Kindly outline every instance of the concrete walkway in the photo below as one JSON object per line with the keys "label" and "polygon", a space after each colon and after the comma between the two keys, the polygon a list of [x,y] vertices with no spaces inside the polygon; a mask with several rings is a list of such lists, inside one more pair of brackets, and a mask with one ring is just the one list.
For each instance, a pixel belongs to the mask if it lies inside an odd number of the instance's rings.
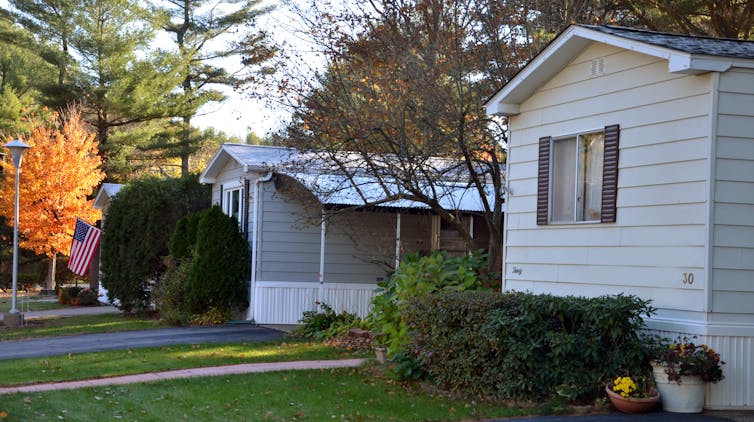
{"label": "concrete walkway", "polygon": [[[61,317],[89,315],[113,314],[122,312],[119,309],[113,306],[82,306],[80,307],[74,307],[46,310],[23,312],[24,318],[27,320],[31,320],[40,318],[57,317]],[[3,321],[4,315],[0,312],[0,321]]]}
{"label": "concrete walkway", "polygon": [[0,388],[0,395],[16,393],[23,393],[96,387],[108,385],[117,385],[158,381],[182,378],[229,375],[291,370],[302,370],[358,367],[364,363],[366,359],[346,359],[342,360],[324,360],[242,364],[213,367],[195,368],[104,378],[65,382],[45,383]]}

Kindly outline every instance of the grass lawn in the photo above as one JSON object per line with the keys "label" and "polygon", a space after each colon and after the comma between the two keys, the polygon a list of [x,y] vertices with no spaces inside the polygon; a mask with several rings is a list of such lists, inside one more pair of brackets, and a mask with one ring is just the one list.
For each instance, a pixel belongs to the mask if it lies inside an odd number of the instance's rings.
{"label": "grass lawn", "polygon": [[324,346],[319,342],[294,342],[209,344],[203,345],[178,345],[148,348],[73,354],[69,355],[7,360],[0,360],[0,386],[106,377],[178,369],[246,363],[350,358],[368,356],[363,353],[346,352],[339,349]]}
{"label": "grass lawn", "polygon": [[28,325],[23,327],[11,328],[0,325],[0,341],[16,340],[28,338],[58,336],[80,334],[134,330],[164,327],[158,320],[148,318],[118,314],[105,314],[103,315],[92,315],[65,317],[44,318],[27,320]]}
{"label": "grass lawn", "polygon": [[[49,297],[29,296],[27,297],[17,296],[17,303],[16,305],[17,309],[23,312],[45,310],[58,309],[68,307],[68,305],[62,305],[57,300],[53,301],[49,300]],[[9,296],[7,297],[0,297],[0,313],[5,313],[9,311],[11,307],[12,298]]]}
{"label": "grass lawn", "polygon": [[7,421],[107,420],[154,421],[295,421],[398,421],[467,420],[494,417],[506,417],[536,413],[547,413],[547,409],[520,409],[484,403],[451,399],[426,393],[417,387],[393,382],[385,377],[379,369],[367,367],[355,369],[292,371],[174,380],[161,382],[39,393],[9,395],[0,397],[0,410],[7,413]]}

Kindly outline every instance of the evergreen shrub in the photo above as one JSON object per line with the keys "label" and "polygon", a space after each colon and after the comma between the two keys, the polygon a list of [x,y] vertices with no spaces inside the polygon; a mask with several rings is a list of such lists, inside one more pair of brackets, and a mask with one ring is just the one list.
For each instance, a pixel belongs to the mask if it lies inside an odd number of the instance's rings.
{"label": "evergreen shrub", "polygon": [[246,283],[250,268],[249,246],[239,229],[238,221],[233,217],[226,216],[216,205],[204,213],[197,226],[194,260],[189,271],[184,298],[188,309],[194,314],[200,314],[211,308],[224,309],[248,307],[248,297]]}
{"label": "evergreen shrub", "polygon": [[642,333],[644,318],[654,312],[648,301],[632,296],[621,295],[590,298],[569,296],[563,297],[516,292],[503,294],[463,292],[459,293],[444,293],[416,298],[412,303],[408,315],[411,331],[416,333],[413,344],[427,372],[441,385],[449,389],[486,397],[534,401],[559,398],[574,401],[592,400],[599,395],[607,381],[619,374],[644,374],[648,369],[649,353]]}
{"label": "evergreen shrub", "polygon": [[177,222],[168,244],[170,255],[174,260],[180,260],[189,258],[193,255],[196,239],[196,235],[199,222],[206,211],[193,213],[182,218]]}
{"label": "evergreen shrub", "polygon": [[165,270],[165,258],[168,254],[168,242],[178,220],[189,214],[209,207],[210,203],[209,187],[199,184],[196,174],[176,179],[165,179],[149,177],[134,181],[125,186],[112,200],[109,206],[101,244],[101,258],[102,286],[107,289],[109,301],[117,300],[121,309],[127,312],[148,310],[151,303],[151,288]]}

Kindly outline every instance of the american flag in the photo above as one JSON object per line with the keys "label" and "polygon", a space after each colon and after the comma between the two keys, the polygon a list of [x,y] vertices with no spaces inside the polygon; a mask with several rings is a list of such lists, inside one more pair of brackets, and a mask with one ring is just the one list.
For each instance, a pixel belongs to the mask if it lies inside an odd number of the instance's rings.
{"label": "american flag", "polygon": [[92,258],[100,240],[101,234],[101,230],[96,228],[77,218],[73,239],[69,256],[68,268],[74,273],[81,276],[85,275],[89,267]]}

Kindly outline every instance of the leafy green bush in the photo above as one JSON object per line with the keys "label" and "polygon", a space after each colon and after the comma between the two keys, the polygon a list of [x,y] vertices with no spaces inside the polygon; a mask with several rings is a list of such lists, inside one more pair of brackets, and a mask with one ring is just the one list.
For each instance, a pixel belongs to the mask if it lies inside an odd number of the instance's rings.
{"label": "leafy green bush", "polygon": [[442,385],[448,388],[482,396],[534,401],[557,397],[573,400],[588,400],[598,396],[608,379],[619,374],[638,374],[646,372],[649,355],[640,331],[643,327],[643,318],[654,312],[647,301],[631,296],[618,295],[593,298],[552,296],[513,292],[488,298],[471,293],[441,294],[419,298],[413,302],[410,313],[411,328],[419,334],[413,343],[427,371]]}
{"label": "leafy green bush", "polygon": [[405,350],[411,340],[408,327],[405,320],[405,311],[410,299],[443,290],[461,291],[470,290],[482,290],[489,280],[496,276],[486,273],[487,263],[487,254],[483,251],[478,251],[472,254],[459,257],[449,257],[443,252],[435,252],[432,256],[421,257],[411,254],[405,256],[396,271],[389,279],[378,284],[378,290],[372,301],[372,309],[369,316],[373,329],[377,331],[379,336],[378,341],[386,345],[390,356]]}
{"label": "leafy green bush", "polygon": [[190,321],[192,325],[213,325],[224,324],[232,319],[232,311],[226,306],[212,306],[206,311],[192,317]]}
{"label": "leafy green bush", "polygon": [[59,294],[58,296],[60,303],[65,304],[69,303],[72,304],[79,304],[78,300],[78,296],[82,289],[81,287],[75,286],[70,286],[66,287],[60,287]]}
{"label": "leafy green bush", "polygon": [[79,306],[91,306],[99,304],[97,292],[87,287],[78,292],[77,298]]}
{"label": "leafy green bush", "polygon": [[108,290],[108,299],[118,301],[121,309],[127,312],[146,310],[151,305],[150,296],[152,285],[165,270],[164,258],[168,255],[168,241],[178,220],[193,212],[208,208],[210,203],[209,187],[199,184],[196,174],[177,179],[163,179],[151,177],[134,181],[125,186],[113,199],[108,209],[107,220],[101,244],[101,258],[102,286]]}
{"label": "leafy green bush", "polygon": [[185,303],[184,296],[184,290],[193,261],[193,257],[190,256],[186,258],[177,260],[168,257],[167,269],[156,285],[152,293],[152,298],[161,319],[172,325],[185,325],[189,323],[191,315]]}
{"label": "leafy green bush", "polygon": [[224,214],[217,205],[204,213],[198,224],[194,249],[196,254],[186,281],[184,299],[189,310],[196,314],[213,307],[217,309],[249,306],[246,284],[250,265],[249,246],[239,229],[238,220]]}
{"label": "leafy green bush", "polygon": [[318,303],[322,310],[303,311],[303,318],[298,322],[302,324],[296,331],[305,336],[319,340],[323,340],[344,334],[350,329],[360,326],[361,320],[357,315],[343,311],[337,314],[329,305],[322,303]]}

